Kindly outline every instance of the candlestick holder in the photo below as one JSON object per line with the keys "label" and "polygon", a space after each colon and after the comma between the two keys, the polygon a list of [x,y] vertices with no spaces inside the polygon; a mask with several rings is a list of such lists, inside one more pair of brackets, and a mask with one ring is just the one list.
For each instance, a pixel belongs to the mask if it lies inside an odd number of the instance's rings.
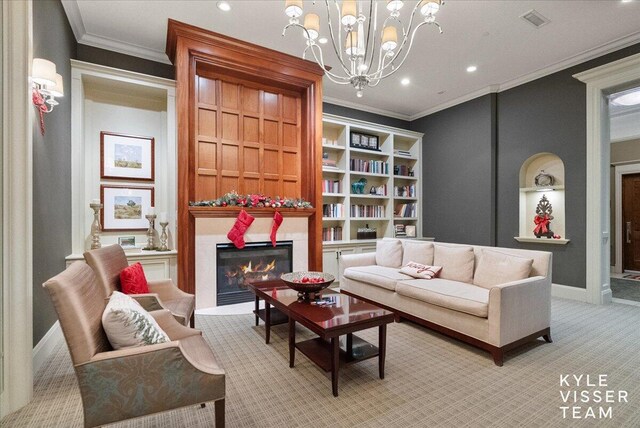
{"label": "candlestick holder", "polygon": [[156,250],[159,251],[170,251],[167,244],[168,239],[168,235],[167,234],[166,229],[168,225],[168,222],[166,222],[160,221],[160,226],[162,227],[162,231],[160,237],[160,247]]}
{"label": "candlestick holder", "polygon": [[100,211],[103,207],[103,204],[99,203],[90,203],[90,207],[94,213],[94,219],[91,226],[91,250],[101,248],[100,237],[101,224],[100,223]]}
{"label": "candlestick holder", "polygon": [[146,246],[143,250],[151,251],[156,250],[155,241],[155,220],[157,216],[154,214],[150,215],[145,216],[149,223],[149,227],[147,231],[147,242]]}

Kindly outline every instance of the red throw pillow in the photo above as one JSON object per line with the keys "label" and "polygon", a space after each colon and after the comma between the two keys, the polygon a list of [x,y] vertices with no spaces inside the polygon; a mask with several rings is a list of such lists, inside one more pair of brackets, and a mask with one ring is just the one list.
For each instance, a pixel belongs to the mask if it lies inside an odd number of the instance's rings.
{"label": "red throw pillow", "polygon": [[121,286],[121,291],[126,294],[138,294],[149,293],[148,283],[147,282],[142,265],[138,262],[122,270],[120,274]]}

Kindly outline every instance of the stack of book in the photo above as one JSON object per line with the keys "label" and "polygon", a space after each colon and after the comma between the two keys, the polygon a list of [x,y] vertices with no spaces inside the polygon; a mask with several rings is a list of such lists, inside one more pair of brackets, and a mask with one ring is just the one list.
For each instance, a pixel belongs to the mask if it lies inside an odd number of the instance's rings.
{"label": "stack of book", "polygon": [[413,176],[413,170],[409,167],[406,165],[398,165],[394,166],[394,175],[399,176]]}
{"label": "stack of book", "polygon": [[341,188],[340,181],[338,180],[326,180],[326,179],[322,181],[322,192],[325,193],[341,193]]}
{"label": "stack of book", "polygon": [[411,157],[411,152],[407,150],[395,149],[394,152],[394,154],[398,156],[402,156]]}
{"label": "stack of book", "polygon": [[343,204],[324,204],[323,207],[323,217],[332,218],[339,218],[343,217]]}
{"label": "stack of book", "polygon": [[397,224],[394,226],[395,232],[395,237],[406,237],[407,235],[405,229],[405,225],[403,224]]}
{"label": "stack of book", "polygon": [[382,218],[385,216],[384,211],[384,206],[380,205],[351,205],[351,210],[350,212],[351,218]]}
{"label": "stack of book", "polygon": [[330,168],[337,169],[337,161],[333,159],[331,159],[325,158],[327,159],[323,159],[322,162],[323,168]]}
{"label": "stack of book", "polygon": [[354,159],[355,158],[350,160],[350,170],[357,172],[363,172],[379,174],[389,174],[388,164],[387,162],[371,160]]}

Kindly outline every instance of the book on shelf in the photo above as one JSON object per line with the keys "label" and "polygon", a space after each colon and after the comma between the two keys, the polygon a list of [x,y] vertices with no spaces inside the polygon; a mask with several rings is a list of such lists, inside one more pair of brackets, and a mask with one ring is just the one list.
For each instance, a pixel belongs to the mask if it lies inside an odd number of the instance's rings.
{"label": "book on shelf", "polygon": [[350,171],[357,172],[361,172],[379,174],[389,174],[388,162],[372,160],[366,160],[353,158],[349,160],[350,167]]}
{"label": "book on shelf", "polygon": [[396,209],[394,215],[397,217],[405,217],[409,218],[418,216],[417,215],[417,210],[416,203],[409,203],[405,204],[400,204],[396,206]]}
{"label": "book on shelf", "polygon": [[325,167],[336,167],[337,169],[337,161],[333,159],[323,159],[322,164]]}
{"label": "book on shelf", "polygon": [[415,197],[416,195],[416,187],[415,183],[410,185],[404,186],[394,186],[394,196],[397,197]]}
{"label": "book on shelf", "polygon": [[343,204],[323,204],[323,217],[334,218],[339,218],[343,217],[344,213],[343,208]]}
{"label": "book on shelf", "polygon": [[357,218],[384,218],[385,214],[383,205],[351,205],[350,215],[352,219]]}
{"label": "book on shelf", "polygon": [[409,176],[413,177],[414,175],[413,169],[406,165],[395,165],[394,168],[394,175],[399,176]]}
{"label": "book on shelf", "polygon": [[394,226],[394,233],[395,237],[403,237],[407,236],[405,229],[405,225],[403,224],[397,224],[395,225]]}
{"label": "book on shelf", "polygon": [[334,193],[338,194],[341,193],[341,184],[339,180],[334,180],[324,179],[326,180],[322,180],[322,192],[325,193]]}
{"label": "book on shelf", "polygon": [[334,227],[324,227],[322,230],[322,240],[326,242],[329,241],[340,241],[343,239],[342,234],[342,227],[338,226]]}
{"label": "book on shelf", "polygon": [[410,157],[411,156],[411,152],[407,150],[395,149],[394,152],[395,155],[402,156]]}

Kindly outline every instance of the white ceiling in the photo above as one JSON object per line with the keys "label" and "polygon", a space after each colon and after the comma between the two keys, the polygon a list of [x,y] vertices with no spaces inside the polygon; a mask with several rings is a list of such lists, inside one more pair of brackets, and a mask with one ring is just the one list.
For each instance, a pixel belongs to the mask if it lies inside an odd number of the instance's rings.
{"label": "white ceiling", "polygon": [[[435,26],[425,26],[420,29],[409,59],[398,72],[375,88],[366,88],[364,98],[356,98],[354,90],[347,86],[339,86],[325,79],[324,92],[327,101],[410,120],[486,93],[499,91],[635,43],[640,42],[640,0],[625,3],[619,0],[597,1],[532,1],[520,0],[512,1],[448,0],[437,16],[445,34],[439,35]],[[222,12],[216,6],[216,1],[132,0],[62,0],[77,39],[81,43],[168,63],[164,53],[168,18],[174,19],[294,55],[300,56],[305,46],[300,30],[292,29],[284,38],[280,35],[287,22],[284,12],[284,0],[231,1],[231,12]],[[538,29],[518,17],[532,9],[536,10],[552,22]],[[323,0],[315,3],[305,0],[305,11],[315,10],[326,22]],[[479,68],[473,75],[466,72],[466,67],[473,64]],[[402,86],[399,81],[406,76],[412,80],[410,85]],[[321,30],[321,36],[327,34],[326,27]],[[386,12],[382,4],[380,10]]]}

